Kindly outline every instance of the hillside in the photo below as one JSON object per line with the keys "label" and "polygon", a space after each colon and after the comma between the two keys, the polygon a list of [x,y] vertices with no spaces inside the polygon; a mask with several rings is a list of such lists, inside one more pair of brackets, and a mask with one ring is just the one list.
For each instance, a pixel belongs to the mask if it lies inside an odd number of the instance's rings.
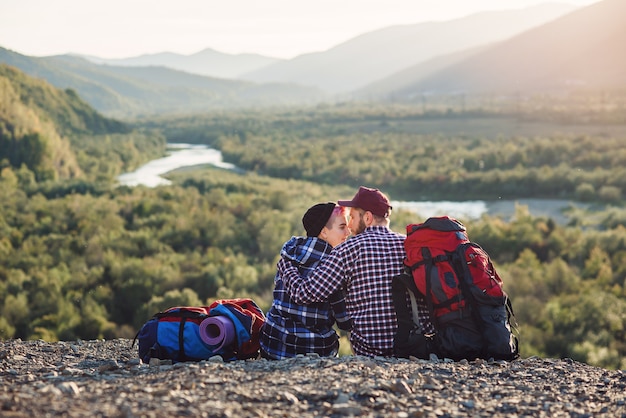
{"label": "hillside", "polygon": [[509,94],[541,92],[560,92],[577,89],[597,90],[626,88],[626,56],[623,52],[626,41],[626,27],[623,23],[623,18],[626,14],[626,2],[619,0],[605,0],[573,12],[554,21],[528,31],[456,62],[434,73],[425,70],[425,66],[419,65],[380,82],[377,86],[371,86],[372,90],[364,89],[360,94],[381,94],[381,85],[390,86],[384,94],[395,99],[412,97],[422,93],[435,94],[447,94],[458,92],[481,94],[502,93]]}
{"label": "hillside", "polygon": [[123,169],[133,168],[136,164],[162,154],[166,141],[158,135],[134,132],[126,123],[104,117],[85,102],[73,89],[59,90],[43,80],[30,77],[14,67],[0,64],[0,159],[3,163],[2,177],[12,178],[10,171],[17,174],[19,186],[33,186],[39,182],[80,178],[110,180]]}
{"label": "hillside", "polygon": [[220,78],[237,78],[242,74],[254,71],[282,60],[255,54],[228,54],[207,48],[191,55],[185,55],[168,52],[153,54],[147,54],[139,56],[120,59],[107,59],[91,56],[82,56],[93,63],[115,66],[160,66],[205,76]]}
{"label": "hillside", "polygon": [[519,10],[487,12],[479,13],[463,18],[442,22],[425,22],[411,25],[393,26],[364,34],[326,51],[299,56],[291,60],[278,62],[254,72],[246,74],[241,78],[258,82],[290,82],[318,87],[334,93],[348,92],[440,55],[444,55],[503,40],[551,20],[572,10],[572,6],[560,4],[546,4]]}
{"label": "hillside", "polygon": [[487,46],[482,46],[434,58],[396,73],[391,76],[372,83],[360,89],[350,92],[349,96],[354,99],[361,100],[374,100],[404,98],[408,98],[411,93],[405,91],[407,87],[412,85],[416,79],[422,79],[436,74],[441,71],[474,55],[491,47],[491,45]]}
{"label": "hillside", "polygon": [[103,114],[120,118],[169,112],[170,113],[202,111],[218,108],[248,107],[262,105],[270,106],[311,103],[323,97],[320,91],[316,89],[278,83],[259,84],[250,82],[220,79],[201,76],[162,67],[125,67],[94,64],[82,58],[71,56],[59,56],[38,58],[25,56],[0,47],[0,62],[17,67],[28,75],[44,79],[54,86],[64,89],[69,88],[73,89],[88,103]]}
{"label": "hillside", "polygon": [[14,68],[0,64],[0,158],[6,158],[12,167],[19,168],[23,163],[41,179],[71,178],[80,176],[81,170],[66,135],[90,132],[103,132],[109,129],[122,130],[125,126],[101,117],[89,107],[71,90],[62,91],[54,88],[45,82],[28,77]]}
{"label": "hillside", "polygon": [[157,364],[146,365],[139,362],[131,339],[46,342],[12,340],[0,344],[0,385],[3,417],[60,416],[123,416],[176,417],[180,416],[245,417],[297,416],[303,418],[324,416],[411,417],[435,417],[488,416],[497,417],[530,416],[619,417],[626,413],[626,374],[622,371],[610,371],[566,359],[543,359],[535,357],[509,362],[474,362],[413,361],[391,358],[367,358],[356,356],[325,358],[310,356],[278,361],[252,360],[226,363],[217,358],[197,363]]}

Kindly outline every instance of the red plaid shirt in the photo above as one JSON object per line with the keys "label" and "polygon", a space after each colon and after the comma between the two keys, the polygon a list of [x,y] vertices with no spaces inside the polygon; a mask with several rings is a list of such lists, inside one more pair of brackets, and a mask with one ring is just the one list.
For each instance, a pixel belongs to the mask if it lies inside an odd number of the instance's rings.
{"label": "red plaid shirt", "polygon": [[[289,294],[296,303],[309,303],[327,300],[329,296],[339,289],[345,288],[347,311],[353,322],[353,329],[350,336],[353,352],[358,355],[373,356],[393,356],[393,342],[397,327],[396,315],[391,292],[392,278],[402,272],[405,255],[404,244],[405,236],[394,232],[383,226],[372,226],[335,248],[319,265],[313,273],[306,278],[300,277],[297,269],[287,262],[280,261],[278,267]],[[426,306],[420,306],[420,318],[428,312]],[[429,324],[424,324],[427,329],[433,327]]]}

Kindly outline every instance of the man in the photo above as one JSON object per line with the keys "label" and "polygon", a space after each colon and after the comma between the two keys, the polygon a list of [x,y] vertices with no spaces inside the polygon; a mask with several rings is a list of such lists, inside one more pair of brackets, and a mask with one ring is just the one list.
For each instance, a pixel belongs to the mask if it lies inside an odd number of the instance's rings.
{"label": "man", "polygon": [[[349,226],[354,236],[347,241],[334,248],[331,252],[308,277],[301,277],[296,267],[284,260],[279,261],[278,268],[290,296],[295,302],[304,304],[326,300],[334,292],[344,289],[348,314],[352,318],[353,328],[350,337],[353,352],[358,355],[373,356],[393,356],[394,337],[397,329],[396,315],[392,297],[392,278],[402,272],[405,255],[404,244],[405,236],[389,230],[389,218],[392,207],[387,197],[377,189],[361,186],[351,201],[338,201],[338,205],[350,207],[350,221]],[[419,305],[419,311],[422,328],[427,331],[432,331],[432,326],[428,320],[428,309],[423,305]]]}

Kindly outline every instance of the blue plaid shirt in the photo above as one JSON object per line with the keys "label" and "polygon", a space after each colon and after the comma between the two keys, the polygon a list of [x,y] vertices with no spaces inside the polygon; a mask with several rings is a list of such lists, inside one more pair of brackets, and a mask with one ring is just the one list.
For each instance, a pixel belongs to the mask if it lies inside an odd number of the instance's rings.
{"label": "blue plaid shirt", "polygon": [[[297,304],[289,297],[280,274],[276,274],[272,306],[266,316],[266,322],[262,328],[260,338],[261,352],[264,357],[275,359],[294,357],[298,354],[317,353],[322,356],[333,356],[337,354],[339,345],[338,336],[333,327],[336,321],[338,328],[345,330],[351,330],[351,321],[346,312],[346,307],[342,290],[334,292],[323,301],[306,304]],[[285,243],[281,251],[281,258],[298,267],[299,273],[305,277],[310,275],[321,259],[330,253],[332,248],[329,244],[320,239],[312,237],[293,237]]]}
{"label": "blue plaid shirt", "polygon": [[[297,269],[279,260],[278,270],[291,297],[298,303],[309,303],[325,299],[339,288],[345,289],[346,301],[348,313],[353,322],[353,328],[350,336],[353,352],[358,355],[375,356],[393,356],[393,343],[397,327],[396,315],[391,292],[392,278],[402,272],[405,255],[404,244],[406,236],[394,232],[384,226],[370,226],[361,233],[334,248],[330,255],[325,258],[314,272],[307,277],[299,276]],[[433,332],[433,327],[429,320],[428,310],[423,301],[418,300],[418,308],[423,329],[429,332]]]}

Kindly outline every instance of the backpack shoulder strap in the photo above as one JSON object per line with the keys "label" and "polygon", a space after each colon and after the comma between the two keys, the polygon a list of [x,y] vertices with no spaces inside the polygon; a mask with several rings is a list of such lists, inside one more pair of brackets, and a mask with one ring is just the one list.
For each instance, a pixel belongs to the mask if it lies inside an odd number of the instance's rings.
{"label": "backpack shoulder strap", "polygon": [[[421,323],[419,320],[419,316],[416,297],[415,295],[418,291],[411,274],[404,272],[392,278],[392,296],[396,314],[398,329],[398,336],[401,341],[408,338],[410,331],[421,327]],[[411,307],[412,313],[409,315],[406,304],[406,295],[408,292],[411,302]]]}

